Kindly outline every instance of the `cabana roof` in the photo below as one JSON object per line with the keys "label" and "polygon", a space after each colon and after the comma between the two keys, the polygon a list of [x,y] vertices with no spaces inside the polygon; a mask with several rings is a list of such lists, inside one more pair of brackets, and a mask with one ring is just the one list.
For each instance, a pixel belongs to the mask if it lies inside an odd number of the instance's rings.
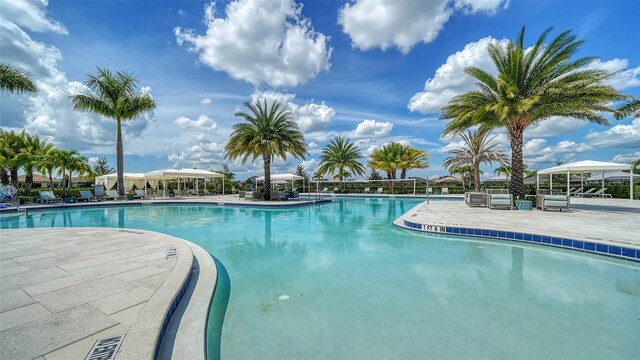
{"label": "cabana roof", "polygon": [[539,175],[548,174],[558,174],[575,173],[611,171],[627,170],[631,169],[631,165],[625,164],[606,162],[587,160],[583,161],[580,161],[564,164],[546,169],[540,170],[536,173]]}
{"label": "cabana roof", "polygon": [[[123,173],[124,180],[128,179],[135,180],[137,179],[142,180],[144,179],[144,174],[140,173]],[[117,180],[117,173],[110,173],[112,174],[107,174],[99,176],[98,175],[95,179],[96,181],[100,180],[113,179]]]}
{"label": "cabana roof", "polygon": [[193,178],[221,178],[225,176],[222,174],[206,170],[198,169],[172,168],[168,168],[154,171],[143,174],[144,177],[148,179],[158,179]]}
{"label": "cabana roof", "polygon": [[[304,179],[304,177],[292,174],[271,174],[270,178],[272,182],[273,181],[285,181],[300,180]],[[265,177],[261,176],[256,178],[256,181],[264,181]]]}

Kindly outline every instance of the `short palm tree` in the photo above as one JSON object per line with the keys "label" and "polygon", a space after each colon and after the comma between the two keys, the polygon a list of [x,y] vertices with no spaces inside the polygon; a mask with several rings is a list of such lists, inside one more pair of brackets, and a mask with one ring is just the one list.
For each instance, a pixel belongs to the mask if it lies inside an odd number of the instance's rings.
{"label": "short palm tree", "polygon": [[400,179],[406,179],[407,174],[408,170],[415,169],[424,169],[428,167],[428,163],[429,155],[426,151],[414,148],[405,144],[403,147],[403,151],[401,155],[400,174]]}
{"label": "short palm tree", "polygon": [[275,101],[268,105],[266,100],[262,103],[252,104],[247,102],[244,105],[250,112],[238,112],[234,115],[244,119],[245,121],[234,125],[232,133],[228,142],[225,147],[226,153],[225,157],[234,160],[241,157],[243,165],[251,156],[253,161],[260,157],[263,161],[265,192],[265,199],[270,199],[270,173],[272,160],[276,157],[286,160],[288,155],[304,159],[308,153],[304,138],[297,125],[292,119],[290,110],[281,107],[280,103]]}
{"label": "short palm tree", "polygon": [[55,169],[62,175],[64,193],[69,194],[71,187],[71,182],[72,174],[75,172],[79,174],[85,174],[89,172],[90,168],[86,157],[80,156],[78,150],[70,150],[52,149],[48,154],[51,158],[53,163],[55,164]]}
{"label": "short palm tree", "polygon": [[24,141],[24,129],[20,134],[13,131],[5,131],[0,129],[0,154],[2,158],[2,162],[0,164],[2,175],[2,183],[6,184],[10,183],[14,187],[18,188],[18,174],[19,170],[22,166],[24,160],[19,155],[25,146]]}
{"label": "short palm tree", "polygon": [[[466,165],[464,166],[456,167],[449,170],[449,172],[452,176],[459,175],[462,181],[463,189],[467,189],[467,185],[471,186],[473,182],[474,171],[472,166]],[[482,174],[482,171],[479,172]]]}
{"label": "short palm tree", "polygon": [[479,91],[471,91],[455,97],[442,110],[441,119],[451,119],[443,133],[448,134],[456,133],[478,125],[484,130],[499,128],[506,128],[510,141],[513,172],[510,189],[516,198],[524,198],[525,192],[523,177],[523,134],[528,127],[554,117],[568,117],[607,125],[603,112],[618,113],[610,107],[611,102],[626,98],[604,82],[612,75],[605,70],[584,68],[596,59],[588,56],[572,60],[582,43],[569,31],[563,32],[549,43],[544,44],[551,29],[546,30],[538,39],[534,46],[528,50],[524,43],[524,26],[516,42],[511,41],[504,47],[497,43],[489,45],[488,53],[498,71],[497,78],[479,68],[469,67],[464,71],[478,80]]}
{"label": "short palm tree", "polygon": [[375,150],[371,155],[369,163],[370,168],[384,172],[389,180],[396,180],[397,172],[402,166],[402,156],[404,148],[402,144],[395,142],[391,142]]}
{"label": "short palm tree", "polygon": [[23,147],[17,155],[18,159],[20,159],[21,165],[25,173],[25,191],[26,195],[30,194],[33,183],[33,176],[34,170],[41,159],[45,156],[47,152],[53,148],[53,144],[49,143],[45,140],[41,140],[37,135],[32,135],[26,134],[23,129],[21,135],[23,138]]}
{"label": "short palm tree", "polygon": [[94,75],[88,74],[89,79],[85,83],[88,89],[85,93],[71,96],[75,110],[95,113],[116,120],[117,125],[116,154],[117,186],[119,196],[124,196],[123,161],[123,148],[121,122],[134,119],[144,113],[152,110],[156,107],[156,103],[148,93],[138,91],[137,87],[138,81],[132,74],[118,71],[114,73],[106,69],[97,68],[98,74]]}
{"label": "short palm tree", "polygon": [[[364,157],[359,151],[358,147],[348,139],[341,137],[337,137],[333,139],[323,148],[318,170],[318,174],[321,176],[328,174],[334,175],[334,178],[342,182],[352,174],[363,176],[365,173],[365,167],[358,160]],[[344,186],[341,182],[340,187]]]}
{"label": "short palm tree", "polygon": [[11,93],[37,92],[38,89],[34,82],[30,79],[30,74],[19,68],[5,63],[0,63],[0,90]]}
{"label": "short palm tree", "polygon": [[467,165],[472,166],[473,170],[473,181],[475,191],[480,191],[480,165],[484,163],[488,165],[494,162],[506,162],[508,158],[508,153],[504,151],[496,149],[497,143],[491,143],[496,137],[489,137],[489,132],[484,130],[478,130],[473,132],[469,131],[459,134],[465,145],[459,149],[453,149],[446,152],[451,155],[443,161],[443,166],[451,172],[451,170],[457,168]]}

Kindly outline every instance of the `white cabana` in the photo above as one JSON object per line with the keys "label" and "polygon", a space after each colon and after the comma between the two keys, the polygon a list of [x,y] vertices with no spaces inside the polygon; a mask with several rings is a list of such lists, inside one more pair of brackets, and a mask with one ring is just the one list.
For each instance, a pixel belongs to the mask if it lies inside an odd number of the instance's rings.
{"label": "white cabana", "polygon": [[[166,196],[166,180],[177,179],[177,180],[184,179],[205,179],[222,178],[223,190],[223,195],[225,191],[224,186],[224,175],[222,174],[206,170],[182,168],[170,168],[166,169],[158,170],[150,172],[144,174],[145,179],[155,188],[162,179],[163,187],[163,196]],[[196,191],[199,191],[197,183],[196,181]]]}
{"label": "white cabana", "polygon": [[[130,191],[134,186],[139,189],[145,188],[145,178],[144,174],[140,173],[123,173],[124,182],[124,186],[126,191]],[[95,177],[95,185],[103,185],[107,189],[111,189],[117,182],[117,173],[113,173],[109,174],[103,175]]]}
{"label": "white cabana", "polygon": [[[611,182],[626,183],[630,178],[630,174],[625,172],[617,171],[619,172],[609,172],[604,174],[604,178],[605,182]],[[597,181],[601,181],[603,175],[595,175],[585,179],[585,181],[592,182]],[[631,176],[635,179],[640,179],[640,175],[634,174]]]}
{"label": "white cabana", "polygon": [[628,170],[630,171],[628,175],[630,180],[630,199],[633,199],[633,174],[631,171],[631,165],[625,164],[605,162],[587,160],[564,164],[546,169],[537,171],[537,187],[539,190],[539,176],[547,174],[550,176],[550,185],[552,189],[552,178],[553,174],[567,174],[567,193],[569,193],[570,187],[570,174],[580,173],[579,174],[589,173],[593,175],[593,173],[602,173],[602,187],[604,190],[604,175],[606,172],[615,171]]}
{"label": "white cabana", "polygon": [[[271,173],[270,178],[271,183],[285,183],[289,181],[291,181],[291,185],[293,189],[293,182],[297,180],[302,180],[303,182],[303,190],[304,192],[305,184],[305,179],[304,177],[293,174],[272,174]],[[264,183],[265,177],[263,176],[255,178],[256,184],[256,189],[257,187],[257,182],[259,181],[263,181]]]}

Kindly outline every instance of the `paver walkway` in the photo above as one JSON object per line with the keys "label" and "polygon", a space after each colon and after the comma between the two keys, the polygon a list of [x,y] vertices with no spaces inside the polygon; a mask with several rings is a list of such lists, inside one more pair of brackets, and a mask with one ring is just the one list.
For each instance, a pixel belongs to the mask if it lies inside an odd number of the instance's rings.
{"label": "paver walkway", "polygon": [[451,226],[521,232],[541,235],[562,237],[579,240],[584,240],[630,247],[640,248],[640,201],[624,199],[589,199],[571,198],[571,212],[547,211],[534,210],[530,211],[514,211],[494,209],[491,210],[485,207],[469,207],[462,201],[434,201],[421,203],[405,214],[400,218],[417,223],[439,226]]}
{"label": "paver walkway", "polygon": [[[102,228],[54,228],[50,229],[20,229],[0,231],[0,359],[84,359],[97,340],[117,335],[127,335],[118,353],[118,359],[152,359],[164,315],[174,297],[186,279],[192,265],[193,255],[187,243],[174,237],[146,231]],[[177,256],[167,257],[166,250],[172,247],[177,248]]]}

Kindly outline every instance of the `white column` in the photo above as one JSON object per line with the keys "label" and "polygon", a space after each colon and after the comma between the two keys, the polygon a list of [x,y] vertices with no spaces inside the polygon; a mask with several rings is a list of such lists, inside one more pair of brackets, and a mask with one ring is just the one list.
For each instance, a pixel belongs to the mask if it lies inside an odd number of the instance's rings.
{"label": "white column", "polygon": [[222,184],[223,196],[225,193],[225,176],[223,176],[222,180]]}
{"label": "white column", "polygon": [[633,194],[634,186],[633,182],[634,178],[633,169],[630,169],[630,200],[633,200]]}
{"label": "white column", "polygon": [[164,175],[163,176],[163,197],[166,197],[166,179]]}
{"label": "white column", "polygon": [[550,172],[549,176],[550,174],[550,189],[553,189],[552,179],[552,175]]}
{"label": "white column", "polygon": [[413,194],[415,197],[416,191],[416,180],[414,177],[413,182]]}
{"label": "white column", "polygon": [[569,194],[570,188],[570,173],[568,169],[567,171],[567,195]]}
{"label": "white column", "polygon": [[[603,170],[602,177],[602,191],[604,194],[605,180],[605,173]],[[603,195],[602,197],[604,197]]]}
{"label": "white column", "polygon": [[536,173],[536,190],[539,190],[539,174]]}

